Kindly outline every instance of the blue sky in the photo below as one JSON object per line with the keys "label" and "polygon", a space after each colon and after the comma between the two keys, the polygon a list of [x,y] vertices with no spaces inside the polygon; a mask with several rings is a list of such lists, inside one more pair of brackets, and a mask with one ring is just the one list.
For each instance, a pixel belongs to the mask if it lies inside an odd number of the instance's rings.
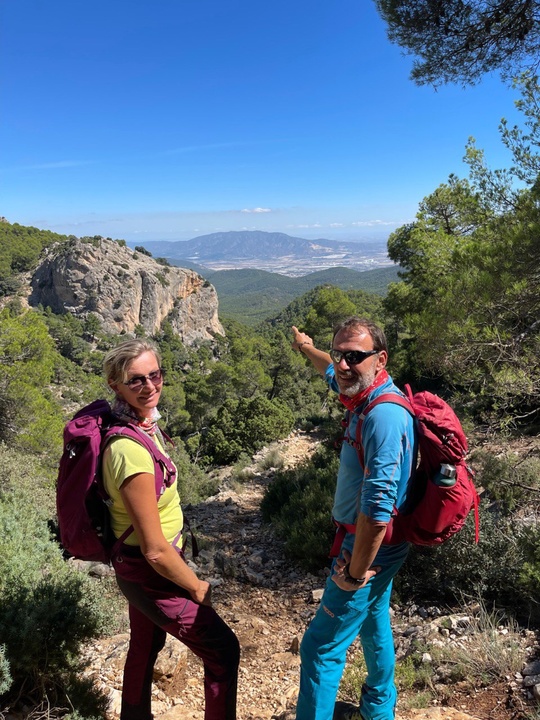
{"label": "blue sky", "polygon": [[216,231],[250,229],[277,231],[308,238],[321,237],[354,240],[381,238],[413,217],[420,201],[451,174],[467,175],[462,159],[468,137],[473,135],[493,168],[508,166],[508,157],[496,130],[502,116],[516,123],[515,93],[492,76],[473,88],[444,87],[438,90],[415,86],[409,78],[412,59],[387,40],[385,27],[371,0],[275,0],[263,3],[256,0],[94,0],[4,0],[0,10],[0,62],[2,105],[0,116],[0,213],[10,221],[77,235],[103,235],[142,243],[146,240],[181,240]]}

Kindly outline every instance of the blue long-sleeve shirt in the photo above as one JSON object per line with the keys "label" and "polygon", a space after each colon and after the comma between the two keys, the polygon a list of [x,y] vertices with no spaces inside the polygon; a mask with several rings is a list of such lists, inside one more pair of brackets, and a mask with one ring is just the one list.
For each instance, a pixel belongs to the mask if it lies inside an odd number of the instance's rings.
{"label": "blue long-sleeve shirt", "polygon": [[[392,403],[381,403],[373,408],[364,419],[362,430],[362,441],[364,452],[364,470],[362,470],[356,449],[344,440],[342,445],[333,510],[334,519],[345,524],[355,524],[359,512],[376,521],[389,522],[394,506],[399,509],[406,501],[409,482],[416,459],[416,444],[413,418],[404,408]],[[381,546],[375,561],[379,563],[395,561],[407,552],[407,543]],[[386,382],[372,391],[366,399],[364,407],[376,397],[384,393],[399,391],[390,377]],[[358,418],[357,412],[351,412],[346,435],[355,441]],[[339,392],[332,363],[326,371],[327,382],[332,390]],[[348,534],[342,545],[351,551],[355,536]]]}

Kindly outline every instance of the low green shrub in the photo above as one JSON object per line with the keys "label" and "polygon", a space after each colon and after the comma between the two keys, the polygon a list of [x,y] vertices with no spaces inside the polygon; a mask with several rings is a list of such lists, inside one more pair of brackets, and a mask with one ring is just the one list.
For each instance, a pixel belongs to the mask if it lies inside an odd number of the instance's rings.
{"label": "low green shrub", "polygon": [[424,709],[430,707],[433,701],[433,692],[427,690],[416,692],[404,698],[401,707],[403,710]]}
{"label": "low green shrub", "polygon": [[[47,492],[45,479],[40,478],[35,464],[27,456],[0,448],[5,481],[0,489],[0,596],[3,602],[0,617],[0,645],[3,649],[0,659],[0,678],[6,691],[4,702],[9,704],[11,698],[25,697],[38,704],[45,700],[53,706],[77,708],[77,701],[85,695],[78,693],[68,699],[68,689],[78,683],[77,674],[80,669],[78,657],[82,644],[104,632],[109,622],[107,609],[102,601],[99,585],[73,569],[64,561],[59,547],[51,538],[48,524],[50,503],[40,502],[40,497]],[[102,709],[103,698],[92,694],[83,698],[94,715]]]}
{"label": "low green shrub", "polygon": [[492,501],[497,502],[499,511],[506,515],[531,505],[531,498],[536,496],[536,506],[540,500],[540,458],[532,456],[521,457],[514,453],[506,453],[502,455],[495,455],[489,451],[481,449],[473,454],[471,459],[478,471],[477,476]]}
{"label": "low green shrub", "polygon": [[288,556],[305,568],[312,571],[320,569],[328,562],[328,554],[334,532],[331,516],[332,505],[338,466],[338,459],[333,449],[322,446],[310,460],[295,468],[277,473],[267,490],[261,504],[261,511],[264,520],[273,523],[279,536],[285,540],[285,550]]}
{"label": "low green shrub", "polygon": [[262,396],[247,399],[242,397],[239,401],[228,399],[219,410],[204,439],[204,450],[208,464],[216,463],[223,465],[233,463],[244,453],[252,455],[265,445],[273,441],[287,436],[293,427],[294,417],[289,407],[279,400],[270,400]]}
{"label": "low green shrub", "polygon": [[518,585],[523,589],[523,593],[530,598],[535,600],[536,614],[540,614],[540,610],[538,607],[540,596],[540,524],[525,526],[520,533],[520,535],[524,557],[524,562],[519,571],[517,581]]}
{"label": "low green shrub", "polygon": [[413,599],[417,602],[437,602],[452,603],[464,597],[481,597],[488,603],[494,602],[500,607],[508,608],[515,616],[535,621],[540,620],[540,607],[538,600],[540,589],[540,557],[535,544],[540,536],[540,529],[518,524],[514,518],[502,516],[495,508],[480,503],[480,539],[477,545],[474,540],[474,518],[472,512],[463,530],[440,547],[424,548],[412,546],[407,561],[395,579],[394,586],[399,597]]}
{"label": "low green shrub", "polygon": [[22,282],[16,277],[11,277],[7,278],[0,279],[0,297],[12,295],[16,293],[22,286]]}
{"label": "low green shrub", "polygon": [[152,253],[142,246],[135,246],[134,250],[139,253],[145,255],[149,257],[152,257]]}
{"label": "low green shrub", "polygon": [[416,654],[415,656],[404,657],[400,662],[396,664],[395,677],[397,687],[402,692],[410,692],[416,690],[424,691],[432,686],[432,669],[430,665],[421,662]]}

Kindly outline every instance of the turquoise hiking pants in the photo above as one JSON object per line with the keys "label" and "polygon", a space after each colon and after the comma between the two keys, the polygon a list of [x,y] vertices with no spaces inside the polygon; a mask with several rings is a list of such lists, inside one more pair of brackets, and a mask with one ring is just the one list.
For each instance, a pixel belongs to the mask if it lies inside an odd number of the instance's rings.
{"label": "turquoise hiking pants", "polygon": [[403,564],[401,560],[385,567],[362,588],[352,592],[342,591],[329,577],[318,611],[305,633],[300,647],[301,665],[300,688],[296,716],[297,720],[332,720],[337,693],[345,664],[347,650],[358,635],[361,641],[367,670],[367,675],[361,694],[359,709],[364,720],[393,720],[398,695],[394,683],[395,652],[389,613],[393,578]]}

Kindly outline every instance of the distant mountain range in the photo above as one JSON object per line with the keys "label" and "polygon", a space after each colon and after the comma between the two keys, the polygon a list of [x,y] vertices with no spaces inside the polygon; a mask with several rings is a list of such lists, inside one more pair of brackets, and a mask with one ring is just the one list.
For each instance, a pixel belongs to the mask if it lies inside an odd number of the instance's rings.
{"label": "distant mountain range", "polygon": [[334,241],[325,239],[309,240],[284,234],[259,231],[229,231],[200,236],[187,241],[149,241],[143,246],[156,257],[164,257],[175,264],[184,264],[195,269],[201,267],[216,270],[256,268],[291,276],[302,275],[331,267],[343,266],[355,270],[364,270],[391,264],[387,257],[385,244],[378,241],[359,243]]}

